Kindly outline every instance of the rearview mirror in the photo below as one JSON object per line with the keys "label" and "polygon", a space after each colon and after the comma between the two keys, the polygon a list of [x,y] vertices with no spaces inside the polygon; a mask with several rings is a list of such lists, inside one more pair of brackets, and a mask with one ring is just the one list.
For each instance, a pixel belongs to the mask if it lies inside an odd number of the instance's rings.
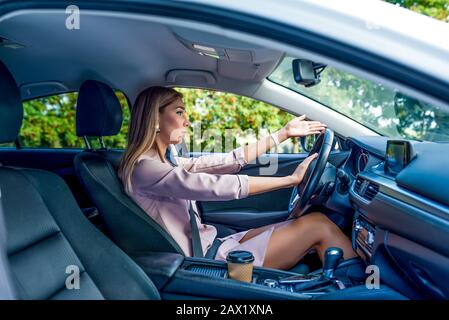
{"label": "rearview mirror", "polygon": [[320,74],[326,67],[326,65],[313,62],[313,61],[302,59],[293,59],[292,62],[292,68],[295,82],[302,85],[306,87],[310,87],[315,85],[320,82]]}

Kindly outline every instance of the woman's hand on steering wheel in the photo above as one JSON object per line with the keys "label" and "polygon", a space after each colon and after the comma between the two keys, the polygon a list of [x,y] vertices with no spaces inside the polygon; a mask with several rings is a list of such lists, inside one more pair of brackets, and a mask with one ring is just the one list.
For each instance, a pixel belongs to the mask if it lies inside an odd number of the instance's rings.
{"label": "woman's hand on steering wheel", "polygon": [[310,164],[318,155],[318,153],[315,153],[309,156],[301,162],[292,174],[291,176],[292,182],[292,186],[296,186],[300,184],[304,177]]}
{"label": "woman's hand on steering wheel", "polygon": [[[311,151],[312,155],[305,159],[294,172],[294,176],[296,179],[301,178],[299,184],[293,189],[288,206],[289,218],[298,217],[307,212],[308,208],[312,205],[311,201],[319,190],[320,184],[323,174],[328,166],[328,160],[335,141],[334,136],[334,132],[327,128],[324,133],[318,137]],[[311,168],[312,169],[307,170],[311,162],[316,157],[316,161]],[[335,172],[335,167],[330,164],[329,169],[333,167]],[[325,176],[328,178],[329,174]]]}

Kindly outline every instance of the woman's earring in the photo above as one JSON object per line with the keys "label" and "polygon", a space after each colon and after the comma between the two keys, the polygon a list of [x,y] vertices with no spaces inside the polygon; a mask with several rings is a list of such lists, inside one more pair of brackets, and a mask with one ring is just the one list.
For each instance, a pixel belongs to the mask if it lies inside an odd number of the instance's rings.
{"label": "woman's earring", "polygon": [[159,133],[160,132],[159,125],[160,124],[157,124],[156,129],[156,133]]}

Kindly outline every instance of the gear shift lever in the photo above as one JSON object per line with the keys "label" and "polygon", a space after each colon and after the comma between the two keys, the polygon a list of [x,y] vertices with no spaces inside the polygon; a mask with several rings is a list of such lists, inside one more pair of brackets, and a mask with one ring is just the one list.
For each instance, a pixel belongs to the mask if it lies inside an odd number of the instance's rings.
{"label": "gear shift lever", "polygon": [[324,257],[323,270],[323,278],[327,279],[329,280],[333,278],[333,274],[335,269],[338,265],[339,261],[341,260],[343,256],[343,252],[341,248],[335,247],[330,247],[326,249]]}

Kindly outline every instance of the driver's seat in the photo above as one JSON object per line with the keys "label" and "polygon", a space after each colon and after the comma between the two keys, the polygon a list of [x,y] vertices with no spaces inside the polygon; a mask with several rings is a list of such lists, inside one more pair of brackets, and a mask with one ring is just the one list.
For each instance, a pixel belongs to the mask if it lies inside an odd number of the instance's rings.
{"label": "driver's seat", "polygon": [[[117,174],[117,170],[122,152],[115,150],[109,150],[105,148],[97,149],[88,148],[77,155],[74,160],[74,166],[77,177],[87,192],[92,201],[99,211],[107,234],[119,247],[132,256],[141,252],[170,252],[183,254],[182,250],[173,238],[156,222],[133,201],[125,192]],[[76,132],[78,136],[87,138],[92,137],[112,136],[119,133],[122,123],[122,113],[120,103],[113,90],[107,85],[98,81],[88,80],[80,86],[76,109]]]}

